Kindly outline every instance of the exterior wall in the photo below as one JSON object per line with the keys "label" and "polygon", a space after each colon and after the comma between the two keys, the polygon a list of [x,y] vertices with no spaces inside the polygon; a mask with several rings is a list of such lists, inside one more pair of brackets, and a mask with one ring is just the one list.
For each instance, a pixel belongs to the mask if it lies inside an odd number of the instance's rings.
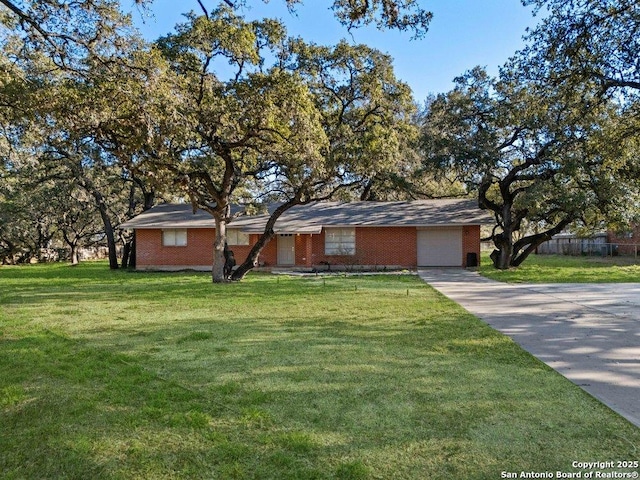
{"label": "exterior wall", "polygon": [[[261,253],[258,260],[259,266],[271,267],[277,265],[277,237],[269,242],[265,247]],[[258,240],[259,236],[258,234],[252,235],[250,237],[250,241],[252,245]]]}
{"label": "exterior wall", "polygon": [[[143,269],[168,267],[203,268],[211,268],[213,261],[213,246],[215,235],[215,229],[187,229],[187,246],[162,246],[162,229],[138,229],[136,233],[136,268]],[[258,235],[250,235],[250,245],[242,246],[238,245],[230,246],[234,253],[237,263],[241,263],[249,253],[251,246],[257,239]]]}
{"label": "exterior wall", "polygon": [[632,255],[637,256],[640,252],[640,224],[638,224],[625,233],[608,232],[608,242],[617,245],[617,252],[622,255]]}
{"label": "exterior wall", "polygon": [[[356,227],[356,255],[325,255],[325,231],[315,235],[301,234],[295,236],[295,265],[310,267],[329,263],[336,266],[353,266],[358,265],[412,267],[417,266],[417,229],[413,227]],[[136,232],[137,268],[143,269],[160,268],[210,268],[213,261],[213,245],[215,229],[187,229],[187,245],[182,247],[162,245],[162,229],[141,229]],[[466,255],[470,252],[476,253],[479,263],[480,259],[480,226],[463,226],[463,255],[462,264],[466,267]],[[260,266],[270,267],[277,266],[277,236],[265,247],[258,260]],[[229,248],[233,251],[238,264],[242,263],[259,237],[257,234],[250,234],[250,246],[231,245]]]}
{"label": "exterior wall", "polygon": [[417,263],[417,231],[415,227],[356,227],[355,231],[356,237],[356,255],[325,255],[325,229],[319,234],[313,236],[313,252],[312,259],[313,265],[319,265],[325,262],[335,265],[367,265],[415,267]]}
{"label": "exterior wall", "polygon": [[479,225],[463,226],[463,250],[462,248],[463,260],[462,264],[466,269],[467,265],[467,253],[475,253],[479,266],[481,261],[481,257],[480,252],[481,252],[480,239],[481,238]]}
{"label": "exterior wall", "polygon": [[162,229],[138,229],[136,233],[136,268],[152,268],[161,266],[176,267],[184,266],[189,267],[212,265],[213,259],[213,247],[214,229],[187,229],[187,246],[162,246]]}

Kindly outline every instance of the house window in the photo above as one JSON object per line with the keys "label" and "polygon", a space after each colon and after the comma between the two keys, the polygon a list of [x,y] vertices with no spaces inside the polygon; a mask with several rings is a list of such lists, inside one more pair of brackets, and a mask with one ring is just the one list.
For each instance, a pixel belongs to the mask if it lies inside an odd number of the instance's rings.
{"label": "house window", "polygon": [[227,245],[249,245],[249,235],[240,231],[239,229],[227,229]]}
{"label": "house window", "polygon": [[355,255],[355,227],[349,228],[325,228],[325,255]]}
{"label": "house window", "polygon": [[162,231],[162,236],[163,246],[187,246],[187,229],[168,229]]}

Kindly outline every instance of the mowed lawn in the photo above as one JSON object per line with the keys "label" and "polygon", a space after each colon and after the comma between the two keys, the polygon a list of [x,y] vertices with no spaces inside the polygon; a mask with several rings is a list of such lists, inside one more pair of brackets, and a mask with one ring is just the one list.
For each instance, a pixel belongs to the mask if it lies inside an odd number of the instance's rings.
{"label": "mowed lawn", "polygon": [[515,283],[619,283],[640,282],[640,258],[628,257],[569,256],[563,255],[530,255],[521,266],[507,270],[498,270],[493,267],[488,254],[483,254],[482,263],[480,269],[481,275],[500,281]]}
{"label": "mowed lawn", "polygon": [[111,272],[104,263],[86,263],[74,268],[64,265],[0,267],[0,479],[31,479],[498,479],[503,471],[572,471],[573,461],[636,460],[640,449],[640,431],[522,350],[411,275],[294,277],[253,274],[238,284],[212,285],[207,274]]}

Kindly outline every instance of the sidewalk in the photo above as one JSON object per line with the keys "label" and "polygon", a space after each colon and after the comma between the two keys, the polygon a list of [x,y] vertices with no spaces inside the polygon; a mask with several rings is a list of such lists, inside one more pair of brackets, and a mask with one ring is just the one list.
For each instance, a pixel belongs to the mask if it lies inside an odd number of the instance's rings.
{"label": "sidewalk", "polygon": [[431,269],[418,271],[421,278],[446,296],[453,300],[497,330],[510,337],[526,350],[636,425],[640,427],[640,284],[507,284],[487,279],[476,272],[459,269]]}

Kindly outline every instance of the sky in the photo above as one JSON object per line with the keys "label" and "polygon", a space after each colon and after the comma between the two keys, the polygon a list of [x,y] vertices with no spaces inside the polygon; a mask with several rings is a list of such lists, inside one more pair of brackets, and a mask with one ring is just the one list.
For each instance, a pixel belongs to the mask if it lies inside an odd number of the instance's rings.
{"label": "sky", "polygon": [[[500,66],[524,44],[522,37],[526,32],[527,27],[533,27],[538,19],[532,16],[531,10],[522,6],[520,0],[434,0],[420,1],[434,16],[427,33],[422,39],[411,40],[411,32],[379,31],[373,26],[349,31],[338,23],[329,7],[332,2],[328,0],[307,0],[292,14],[286,9],[284,0],[272,0],[266,5],[260,0],[250,0],[251,7],[241,11],[249,19],[269,17],[282,19],[290,36],[299,36],[316,44],[332,45],[344,38],[353,43],[364,43],[393,56],[396,76],[410,85],[416,101],[423,102],[429,94],[446,92],[453,88],[453,79],[478,65],[486,67],[490,74],[496,75]],[[153,40],[173,30],[174,26],[184,20],[182,14],[192,10],[201,11],[197,0],[154,0],[147,10],[131,9],[133,21],[146,39]],[[206,7],[213,7],[218,4],[218,0],[201,0]],[[123,8],[129,0],[123,0]]]}

